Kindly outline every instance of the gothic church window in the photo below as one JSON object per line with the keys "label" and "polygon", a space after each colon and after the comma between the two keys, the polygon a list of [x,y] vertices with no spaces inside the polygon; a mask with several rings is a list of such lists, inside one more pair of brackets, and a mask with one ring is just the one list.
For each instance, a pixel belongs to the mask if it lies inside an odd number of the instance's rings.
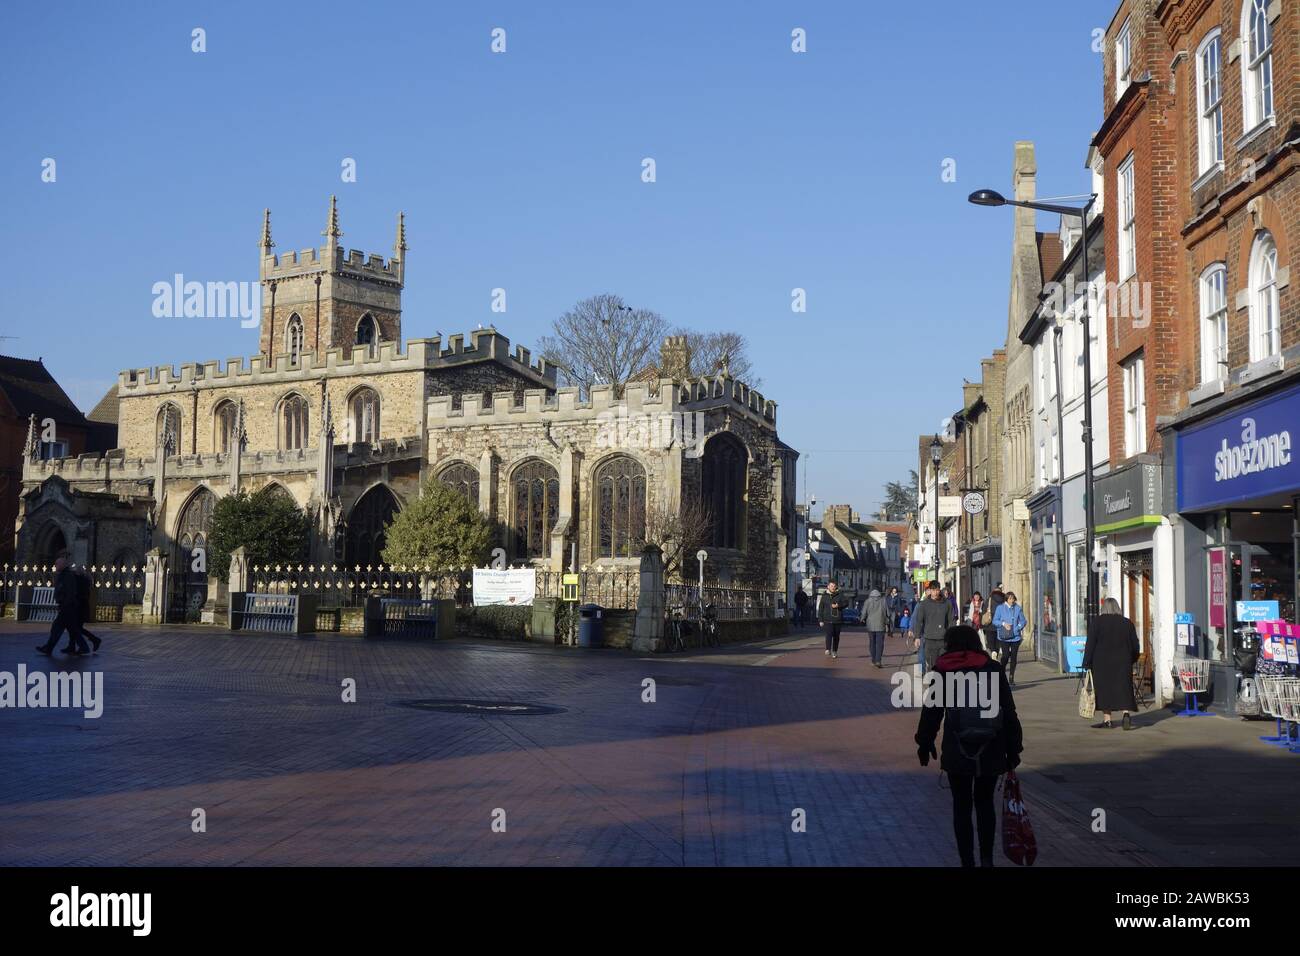
{"label": "gothic church window", "polygon": [[159,447],[163,446],[165,436],[170,433],[172,440],[171,454],[176,455],[180,454],[181,442],[181,412],[179,406],[169,402],[161,407],[158,414],[156,428],[156,442]]}
{"label": "gothic church window", "polygon": [[378,394],[371,388],[361,388],[354,393],[349,403],[349,413],[353,442],[362,442],[377,443],[380,435],[380,403]]}
{"label": "gothic church window", "polygon": [[377,345],[379,340],[378,329],[374,318],[368,313],[362,317],[357,326],[355,341],[367,357],[374,357],[377,353]]}
{"label": "gothic church window", "polygon": [[377,566],[383,563],[382,552],[386,543],[386,531],[399,509],[397,502],[391,491],[385,485],[376,485],[366,492],[354,507],[347,521],[345,563],[347,567]]}
{"label": "gothic church window", "polygon": [[479,473],[477,469],[465,462],[459,462],[446,467],[438,476],[439,481],[464,495],[467,499],[477,507],[479,500]]}
{"label": "gothic church window", "polygon": [[629,558],[638,557],[644,542],[646,519],[646,476],[644,468],[632,458],[625,456],[616,456],[603,463],[596,471],[593,483],[596,497],[596,553],[599,558]]}
{"label": "gothic church window", "polygon": [[300,450],[307,447],[308,417],[308,405],[305,398],[295,393],[288,396],[281,402],[280,421],[280,447],[285,450]]}
{"label": "gothic church window", "polygon": [[710,545],[720,548],[739,548],[743,546],[746,476],[748,457],[745,447],[733,435],[721,434],[710,439],[705,447],[702,462],[702,479],[703,499],[711,521]]}
{"label": "gothic church window", "polygon": [[532,460],[515,469],[511,482],[512,498],[512,523],[515,557],[525,559],[548,557],[551,532],[557,520],[560,485],[558,471],[551,465],[541,460]]}
{"label": "gothic church window", "polygon": [[221,454],[229,454],[232,449],[237,415],[237,408],[234,402],[224,401],[219,404],[214,412],[214,449]]}
{"label": "gothic church window", "polygon": [[285,348],[289,355],[291,364],[297,364],[301,357],[304,339],[303,323],[298,313],[293,313],[287,323],[285,335],[286,339]]}

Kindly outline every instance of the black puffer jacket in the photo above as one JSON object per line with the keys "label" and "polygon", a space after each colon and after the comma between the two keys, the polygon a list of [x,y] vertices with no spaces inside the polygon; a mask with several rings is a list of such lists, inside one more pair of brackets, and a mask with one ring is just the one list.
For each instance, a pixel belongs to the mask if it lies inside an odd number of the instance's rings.
{"label": "black puffer jacket", "polygon": [[62,571],[57,572],[54,583],[54,596],[60,614],[66,618],[79,616],[80,610],[77,574],[71,567],[64,567]]}
{"label": "black puffer jacket", "polygon": [[825,624],[842,624],[844,611],[853,605],[852,598],[842,589],[837,589],[833,594],[829,591],[824,592],[819,601],[817,612],[818,622]]}
{"label": "black puffer jacket", "polygon": [[[949,674],[989,674],[988,681],[996,678],[998,690],[997,702],[1001,717],[1001,726],[995,738],[979,755],[978,762],[965,755],[953,729],[945,727],[940,754],[940,767],[944,772],[969,775],[998,775],[1014,767],[1023,748],[1023,733],[1016,711],[1010,687],[1001,666],[983,651],[950,651],[937,658],[935,670],[940,679]],[[928,752],[933,746],[946,714],[945,706],[923,706],[915,739],[918,747]]]}

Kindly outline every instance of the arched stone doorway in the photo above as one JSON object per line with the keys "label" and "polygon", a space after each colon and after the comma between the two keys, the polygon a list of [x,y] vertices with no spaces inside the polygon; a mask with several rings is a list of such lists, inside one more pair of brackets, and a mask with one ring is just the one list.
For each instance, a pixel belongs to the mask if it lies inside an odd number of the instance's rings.
{"label": "arched stone doorway", "polygon": [[36,550],[34,563],[38,565],[52,565],[54,561],[60,552],[67,550],[66,538],[61,528],[55,524],[50,524],[41,535],[39,544]]}
{"label": "arched stone doorway", "polygon": [[347,522],[344,565],[349,568],[359,565],[363,568],[383,564],[382,551],[385,545],[385,535],[386,527],[400,509],[392,492],[385,485],[376,485],[366,492],[354,506]]}
{"label": "arched stone doorway", "polygon": [[[197,623],[208,594],[207,548],[212,511],[217,497],[208,488],[200,488],[189,500],[183,508],[173,541],[171,575],[172,589],[168,612],[169,621],[176,623]],[[197,560],[202,551],[202,561]]]}

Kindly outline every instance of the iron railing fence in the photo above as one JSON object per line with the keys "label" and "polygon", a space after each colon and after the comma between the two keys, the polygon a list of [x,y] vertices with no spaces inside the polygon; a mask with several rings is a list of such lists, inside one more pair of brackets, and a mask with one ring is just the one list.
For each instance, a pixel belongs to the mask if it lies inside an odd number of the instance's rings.
{"label": "iron railing fence", "polygon": [[258,593],[316,595],[320,610],[364,606],[366,599],[374,593],[401,599],[439,598],[455,600],[459,607],[472,603],[472,572],[467,570],[444,573],[381,565],[348,569],[333,565],[268,565],[252,567],[249,576],[249,590]]}
{"label": "iron railing fence", "polygon": [[666,611],[670,614],[677,610],[694,620],[699,617],[702,593],[704,607],[713,606],[718,620],[770,619],[783,617],[786,612],[782,602],[783,593],[775,590],[738,588],[713,585],[705,585],[702,590],[698,584],[669,583],[666,587]]}
{"label": "iron railing fence", "polygon": [[[121,620],[123,607],[138,606],[143,602],[144,582],[144,570],[142,566],[120,565],[93,565],[88,567],[71,565],[74,570],[85,573],[90,580],[92,601],[96,620]],[[0,569],[0,583],[3,587],[3,601],[16,604],[18,587],[53,587],[56,571],[53,564],[4,564]]]}

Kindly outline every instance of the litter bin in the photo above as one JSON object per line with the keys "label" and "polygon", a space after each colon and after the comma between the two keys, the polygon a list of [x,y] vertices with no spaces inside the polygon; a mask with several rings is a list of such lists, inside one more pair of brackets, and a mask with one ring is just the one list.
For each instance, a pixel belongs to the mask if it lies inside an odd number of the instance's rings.
{"label": "litter bin", "polygon": [[579,617],[577,644],[581,647],[603,647],[603,607],[595,604],[583,604],[578,607]]}

